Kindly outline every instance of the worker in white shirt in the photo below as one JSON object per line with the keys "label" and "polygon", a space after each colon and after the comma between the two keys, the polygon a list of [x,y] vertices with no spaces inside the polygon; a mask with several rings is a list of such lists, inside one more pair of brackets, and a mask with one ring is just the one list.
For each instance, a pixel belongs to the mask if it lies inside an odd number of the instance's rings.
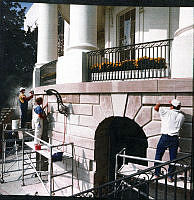
{"label": "worker in white shirt", "polygon": [[[173,99],[170,103],[170,109],[168,108],[160,107],[160,103],[158,103],[154,106],[155,111],[159,112],[161,120],[161,134],[162,134],[158,143],[155,158],[155,160],[162,160],[162,158],[166,149],[169,148],[170,160],[174,160],[176,157],[179,144],[179,138],[178,140],[179,132],[184,122],[185,117],[184,116],[180,110],[181,106],[181,102],[176,99]],[[174,165],[170,165],[168,171],[169,174],[168,179],[169,182],[173,182],[173,173],[175,169]],[[160,174],[161,168],[160,170],[159,166],[158,168],[156,168],[155,173],[156,179]],[[155,163],[155,167],[157,164],[159,163]]]}
{"label": "worker in white shirt", "polygon": [[42,109],[42,106],[41,106],[43,103],[43,99],[44,98],[40,97],[35,100],[36,104],[36,107],[34,109],[34,113],[33,120],[35,131],[35,139],[34,137],[35,150],[41,150],[40,140],[37,139],[37,138],[41,139],[41,138],[43,131],[43,121],[46,117],[45,112],[44,114],[44,109],[48,106],[48,102]]}

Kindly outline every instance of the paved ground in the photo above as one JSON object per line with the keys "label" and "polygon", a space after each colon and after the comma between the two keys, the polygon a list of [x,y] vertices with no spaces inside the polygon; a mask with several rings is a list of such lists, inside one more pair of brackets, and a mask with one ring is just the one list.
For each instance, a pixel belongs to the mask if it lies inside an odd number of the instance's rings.
{"label": "paved ground", "polygon": [[[22,155],[21,148],[20,148],[17,155],[16,154],[14,150],[11,155],[7,155],[6,157],[6,161],[4,167],[4,172],[2,177],[2,159],[0,159],[0,170],[1,174],[0,193],[2,195],[30,195],[35,196],[33,195],[44,196],[49,196],[48,189],[48,172],[43,172],[42,175],[42,179],[46,186],[47,190],[44,188],[38,177],[33,174],[32,174],[25,176],[24,187],[22,184]],[[65,195],[63,191],[56,192],[55,196],[67,196],[71,195],[71,192],[70,188],[66,191]],[[35,171],[32,169],[28,169],[27,171],[25,170],[26,173],[30,173]],[[28,164],[25,168],[29,167],[29,165]],[[13,161],[17,159],[20,161]]]}
{"label": "paved ground", "polygon": [[[0,190],[0,194],[5,195],[34,195],[38,193],[40,195],[48,195],[48,194],[41,185],[40,180],[39,182],[38,178],[33,175],[28,175],[30,176],[25,177],[25,186],[22,186],[22,163],[21,158],[22,160],[21,150],[20,150],[17,156],[14,151],[11,155],[7,155],[6,160],[6,162],[4,166],[4,172],[2,175],[2,158],[0,161],[1,179]],[[17,159],[21,161],[13,161]],[[30,172],[30,170],[27,171]]]}

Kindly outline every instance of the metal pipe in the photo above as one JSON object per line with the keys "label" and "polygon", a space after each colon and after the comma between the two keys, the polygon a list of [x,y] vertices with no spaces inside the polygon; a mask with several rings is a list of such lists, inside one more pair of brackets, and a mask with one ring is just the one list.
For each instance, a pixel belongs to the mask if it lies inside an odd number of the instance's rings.
{"label": "metal pipe", "polygon": [[178,199],[177,198],[177,193],[176,195],[177,191],[177,173],[175,174],[174,183],[174,200]]}
{"label": "metal pipe", "polygon": [[184,200],[186,200],[187,196],[187,170],[185,170],[184,173]]}
{"label": "metal pipe", "polygon": [[168,186],[167,181],[167,176],[165,176],[165,187],[164,196],[164,200],[167,200],[167,190]]}
{"label": "metal pipe", "polygon": [[[74,153],[74,144],[72,143],[70,143],[72,148],[72,196],[73,194],[73,171],[74,167],[73,163]],[[78,179],[78,183],[79,185],[79,181]]]}
{"label": "metal pipe", "polygon": [[155,189],[155,198],[153,199],[158,200],[158,179],[156,180]]}
{"label": "metal pipe", "polygon": [[[37,138],[39,141],[50,147],[52,146],[52,145],[48,143],[41,139]],[[35,136],[26,131],[25,133],[26,133],[32,137],[35,138]]]}
{"label": "metal pipe", "polygon": [[2,139],[2,165],[1,176],[1,180],[2,184],[4,181],[3,177],[4,169],[4,158],[5,150],[5,146],[4,142],[5,144],[4,131],[4,127],[3,125]]}
{"label": "metal pipe", "polygon": [[23,132],[22,145],[22,184],[24,187],[24,134]]}
{"label": "metal pipe", "polygon": [[[162,163],[162,164],[166,162],[164,161],[163,161],[151,159],[139,157],[131,156],[120,154],[116,154],[121,157],[128,158],[136,160],[148,161],[153,162]],[[187,165],[183,165],[176,163],[170,163],[170,165],[180,166],[187,167]]]}
{"label": "metal pipe", "polygon": [[32,166],[34,170],[37,175],[38,178],[47,192],[49,193],[48,189],[47,189],[42,180],[40,176],[35,167],[31,161],[28,155],[26,153],[26,155],[31,163],[31,167]]}
{"label": "metal pipe", "polygon": [[118,163],[117,165],[118,161],[118,153],[116,156],[116,160],[115,163],[116,161],[115,168],[115,181],[117,177]]}
{"label": "metal pipe", "polygon": [[[38,163],[43,163],[42,161],[35,161],[37,162],[32,162],[33,164]],[[23,165],[29,165],[31,163],[26,163]],[[48,162],[46,161],[44,161],[44,163],[46,163]],[[32,160],[32,159],[31,158],[31,160]]]}
{"label": "metal pipe", "polygon": [[49,195],[52,196],[52,146],[50,146],[50,151],[49,166],[49,172],[48,176],[49,186]]}
{"label": "metal pipe", "polygon": [[71,172],[73,171],[71,170],[58,174],[52,175],[52,178],[54,178]]}
{"label": "metal pipe", "polygon": [[65,144],[53,145],[52,144],[52,148],[54,148],[62,146],[67,146],[71,144],[74,144],[72,143],[63,143]]}
{"label": "metal pipe", "polygon": [[[123,155],[126,155],[126,148],[123,152]],[[125,156],[123,159],[123,166],[125,163]]]}
{"label": "metal pipe", "polygon": [[67,188],[71,186],[72,185],[69,185],[64,187],[51,191],[53,192],[56,192]]}

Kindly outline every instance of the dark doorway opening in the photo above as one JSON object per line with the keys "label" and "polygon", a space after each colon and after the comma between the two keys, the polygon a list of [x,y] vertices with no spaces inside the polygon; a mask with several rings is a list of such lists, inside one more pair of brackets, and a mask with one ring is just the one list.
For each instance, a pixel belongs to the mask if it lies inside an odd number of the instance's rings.
{"label": "dark doorway opening", "polygon": [[[126,155],[136,156],[145,158],[147,150],[148,144],[146,136],[143,130],[135,121],[130,119],[126,117],[111,117],[107,118],[100,123],[96,130],[95,138],[96,142],[95,150],[96,168],[95,185],[100,185],[106,182],[112,181],[114,180],[115,166],[115,155],[119,152],[124,148],[126,148]],[[131,162],[143,165],[147,165],[147,162],[143,161],[137,161],[126,159],[126,162]],[[121,160],[119,164],[121,166]]]}

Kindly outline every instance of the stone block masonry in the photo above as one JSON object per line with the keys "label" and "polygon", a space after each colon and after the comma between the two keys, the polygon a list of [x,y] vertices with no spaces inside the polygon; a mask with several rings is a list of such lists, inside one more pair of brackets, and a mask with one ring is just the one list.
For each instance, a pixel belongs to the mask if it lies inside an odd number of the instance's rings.
{"label": "stone block masonry", "polygon": [[[94,82],[76,83],[47,86],[35,88],[35,96],[41,95],[48,99],[49,107],[48,109],[52,117],[50,129],[54,143],[70,142],[74,142],[75,154],[75,159],[78,166],[77,168],[78,172],[75,178],[79,180],[82,188],[85,190],[101,183],[107,175],[105,169],[107,169],[107,156],[104,147],[108,145],[108,141],[104,134],[103,130],[99,130],[96,136],[96,131],[100,123],[111,117],[126,117],[132,120],[141,127],[145,134],[148,144],[146,155],[149,158],[154,159],[156,147],[161,134],[160,132],[161,122],[159,115],[154,109],[155,104],[159,102],[165,107],[169,107],[169,101],[176,98],[182,102],[182,111],[185,115],[185,122],[180,134],[180,143],[179,154],[190,153],[191,151],[192,123],[193,111],[192,83],[191,79],[166,79],[162,80],[148,80],[126,81],[104,82]],[[53,88],[61,94],[63,101],[66,105],[71,105],[72,111],[70,115],[66,118],[57,111],[57,104],[55,96],[46,97],[44,90]],[[169,160],[168,150],[164,156],[163,160]]]}

